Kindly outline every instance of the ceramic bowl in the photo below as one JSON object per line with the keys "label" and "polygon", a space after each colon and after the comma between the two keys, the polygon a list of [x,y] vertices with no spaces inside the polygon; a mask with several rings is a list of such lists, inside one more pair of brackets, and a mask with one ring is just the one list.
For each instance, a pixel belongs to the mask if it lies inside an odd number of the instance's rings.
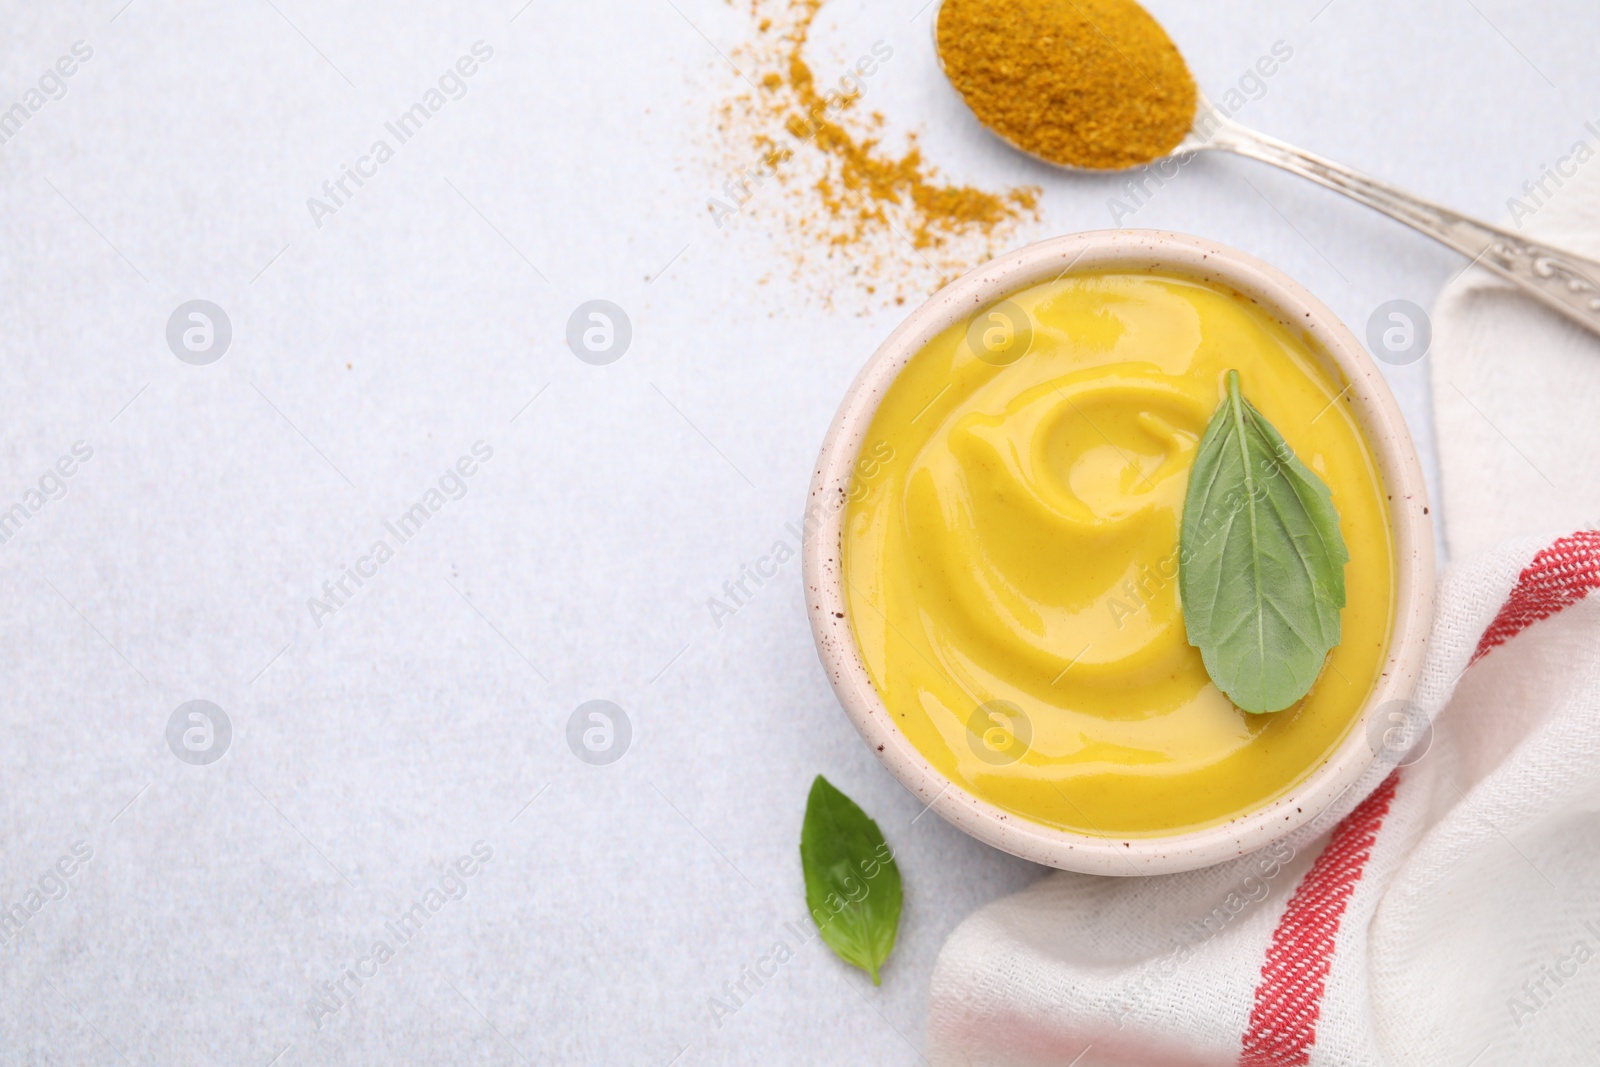
{"label": "ceramic bowl", "polygon": [[[1295,831],[1329,807],[1380,758],[1394,758],[1370,742],[1376,709],[1412,693],[1432,622],[1434,543],[1423,476],[1411,438],[1383,377],[1357,338],[1325,305],[1287,275],[1250,255],[1199,237],[1159,231],[1118,230],[1081,233],[1034,244],[984,264],[946,287],[909,315],[879,347],[847,392],[823,443],[810,492],[802,560],[810,621],[821,660],[841,704],[871,749],[902,784],[944,819],[980,840],[1023,858],[1058,868],[1103,875],[1158,874],[1199,868],[1256,850]],[[1035,823],[971,793],[936,770],[895,726],[868,674],[851,629],[840,564],[844,506],[858,454],[881,399],[905,364],[940,332],[1009,294],[1069,272],[1107,269],[1175,273],[1232,288],[1299,333],[1348,387],[1345,397],[1376,458],[1388,494],[1397,565],[1393,632],[1382,676],[1341,745],[1288,795],[1221,825],[1155,837],[1092,836]]]}

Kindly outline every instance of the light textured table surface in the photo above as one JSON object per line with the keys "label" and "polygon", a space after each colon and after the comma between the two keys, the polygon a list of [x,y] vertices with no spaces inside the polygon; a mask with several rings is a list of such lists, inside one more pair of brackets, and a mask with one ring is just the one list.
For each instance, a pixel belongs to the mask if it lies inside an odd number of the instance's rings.
{"label": "light textured table surface", "polygon": [[[970,910],[1040,874],[929,817],[879,766],[836,706],[810,645],[796,561],[719,629],[705,602],[798,519],[814,454],[844,387],[898,317],[895,308],[829,309],[780,269],[772,236],[749,218],[719,230],[704,206],[718,185],[704,135],[737,77],[720,56],[751,32],[744,8],[714,0],[416,4],[109,0],[7,7],[0,36],[0,105],[10,106],[80,40],[93,55],[0,151],[0,510],[44,482],[53,496],[0,549],[0,895],[27,917],[0,945],[0,1060],[60,1064],[916,1063],[931,967],[944,937]],[[1295,53],[1238,119],[1461,209],[1493,218],[1595,119],[1594,6],[1581,1],[1152,2],[1214,98],[1280,39]],[[1126,222],[1219,238],[1282,266],[1362,333],[1373,307],[1400,296],[1429,307],[1458,257],[1332,194],[1243,160],[1203,157]],[[921,0],[835,0],[824,9],[811,59],[822,73],[881,38],[898,50],[873,87],[894,135],[913,129],[946,175],[986,185],[1042,184],[1044,216],[1021,239],[1107,226],[1118,180],[1062,176],[1018,158],[984,137],[938,77]],[[805,916],[796,845],[807,785],[821,771],[875,814],[899,854],[908,892],[899,945],[878,990],[812,942],[717,1026],[707,1005]],[[494,49],[465,94],[318,229],[305,200],[479,38]],[[336,612],[315,618],[307,605],[481,441],[493,454]],[[563,342],[572,309],[600,297],[628,311],[632,346],[608,367],[580,363]],[[216,302],[233,326],[229,350],[205,367],[179,361],[166,342],[168,316],[193,298]],[[625,708],[632,741],[614,764],[587,766],[567,746],[568,716],[594,698]],[[224,708],[233,732],[220,761],[190,766],[167,743],[173,710],[199,698]],[[1392,384],[1431,465],[1426,362],[1389,371]],[[370,973],[352,1001],[314,1021],[309,1002],[349,967]],[[387,929],[432,889],[449,894],[403,946]],[[48,473],[81,441],[93,455],[57,482]],[[365,963],[378,939],[397,947],[393,960]]]}

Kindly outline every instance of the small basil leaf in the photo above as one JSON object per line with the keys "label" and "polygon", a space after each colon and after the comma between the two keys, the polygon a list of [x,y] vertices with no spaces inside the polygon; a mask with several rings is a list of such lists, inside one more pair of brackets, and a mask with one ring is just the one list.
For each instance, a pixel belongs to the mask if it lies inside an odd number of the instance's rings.
{"label": "small basil leaf", "polygon": [[1340,642],[1340,611],[1345,603],[1344,565],[1350,560],[1328,486],[1299,460],[1275,428],[1240,393],[1238,371],[1227,372],[1227,393],[1202,438],[1187,488],[1181,532],[1179,588],[1189,643],[1199,648],[1211,680],[1239,707],[1252,714],[1283,710],[1304,697],[1320,674],[1328,652]]}
{"label": "small basil leaf", "polygon": [[841,959],[866,971],[876,985],[881,983],[879,971],[894,946],[902,903],[902,882],[893,855],[876,823],[858,806],[819,774],[811,787],[802,829],[800,850],[808,907],[823,939]]}

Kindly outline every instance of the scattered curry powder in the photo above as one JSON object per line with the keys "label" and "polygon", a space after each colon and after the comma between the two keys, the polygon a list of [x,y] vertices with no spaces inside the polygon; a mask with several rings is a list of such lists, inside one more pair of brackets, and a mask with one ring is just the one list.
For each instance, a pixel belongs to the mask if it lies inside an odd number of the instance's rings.
{"label": "scattered curry powder", "polygon": [[[817,277],[818,255],[843,268],[868,295],[884,287],[897,303],[904,301],[904,289],[928,291],[983,259],[990,258],[1023,221],[1037,217],[1039,189],[1029,186],[998,192],[943,182],[911,132],[900,151],[885,147],[884,116],[860,106],[895,55],[894,46],[882,40],[860,49],[860,56],[841,65],[842,73],[819,79],[806,55],[812,29],[825,0],[749,0],[757,36],[733,55],[753,90],[724,103],[720,124],[734,159],[733,175],[708,205],[720,227],[735,213],[777,215],[782,223],[780,236],[795,240],[790,250],[796,273]],[[817,282],[825,290],[838,284],[836,277]]]}
{"label": "scattered curry powder", "polygon": [[1133,0],[944,0],[937,18],[936,41],[945,72],[979,120],[1015,146],[1051,162],[1089,169],[1120,169],[1147,163],[1171,152],[1190,130],[1196,111],[1196,84],[1181,54],[1158,22]]}
{"label": "scattered curry powder", "polygon": [[[836,217],[846,217],[855,209],[859,225],[870,221],[872,205],[909,203],[914,207],[912,236],[916,249],[927,249],[940,241],[940,233],[969,228],[991,229],[998,223],[1017,214],[1017,207],[1032,211],[1038,199],[1033,189],[1016,190],[1008,197],[967,187],[954,187],[936,183],[915,144],[898,159],[876,153],[877,141],[869,139],[858,140],[829,116],[832,108],[818,91],[813,74],[802,56],[810,27],[823,0],[797,0],[801,16],[790,36],[787,83],[801,109],[788,120],[789,132],[802,140],[809,134],[816,147],[840,161],[836,186],[826,179],[819,185],[825,207]],[[860,92],[842,98],[841,112],[854,104]],[[850,193],[860,206],[852,206]]]}

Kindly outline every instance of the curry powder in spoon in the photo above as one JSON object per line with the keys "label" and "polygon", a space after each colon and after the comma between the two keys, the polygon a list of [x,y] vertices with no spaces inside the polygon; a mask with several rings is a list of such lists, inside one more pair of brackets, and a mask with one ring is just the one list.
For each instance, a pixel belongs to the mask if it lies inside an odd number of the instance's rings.
{"label": "curry powder in spoon", "polygon": [[1160,25],[1134,0],[945,0],[937,14],[936,43],[946,75],[981,122],[1020,149],[1054,163],[1088,169],[1120,169],[1147,163],[1170,153],[1189,131],[1196,111],[1196,85],[1182,56]]}

